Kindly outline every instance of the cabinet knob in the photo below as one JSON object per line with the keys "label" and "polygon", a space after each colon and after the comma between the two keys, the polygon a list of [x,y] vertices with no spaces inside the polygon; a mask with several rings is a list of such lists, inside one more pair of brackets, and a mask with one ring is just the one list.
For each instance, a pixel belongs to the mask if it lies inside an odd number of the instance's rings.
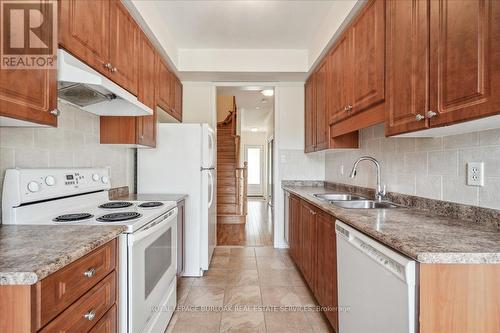
{"label": "cabinet knob", "polygon": [[93,268],[90,268],[90,269],[84,272],[84,276],[88,278],[90,278],[94,276],[96,272],[97,271]]}
{"label": "cabinet knob", "polygon": [[113,67],[111,68],[111,72],[114,72],[112,73],[117,72],[117,68],[116,67]]}
{"label": "cabinet knob", "polygon": [[415,118],[417,121],[421,121],[421,120],[425,119],[425,116],[421,115],[422,114],[417,114]]}
{"label": "cabinet knob", "polygon": [[91,321],[95,318],[96,314],[95,310],[91,310],[87,312],[84,316],[84,318],[90,321]]}
{"label": "cabinet knob", "polygon": [[429,119],[434,117],[437,116],[437,113],[433,111],[428,111],[427,114],[427,118],[429,118]]}
{"label": "cabinet knob", "polygon": [[102,65],[104,66],[104,67],[108,69],[111,69],[112,67],[111,63],[107,63]]}
{"label": "cabinet knob", "polygon": [[50,111],[50,113],[56,117],[58,117],[60,114],[60,110],[56,108],[56,109]]}

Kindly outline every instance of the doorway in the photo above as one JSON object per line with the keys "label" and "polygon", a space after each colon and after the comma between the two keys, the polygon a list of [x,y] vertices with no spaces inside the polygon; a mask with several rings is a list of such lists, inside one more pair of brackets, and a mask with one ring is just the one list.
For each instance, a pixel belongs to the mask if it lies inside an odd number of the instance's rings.
{"label": "doorway", "polygon": [[264,171],[263,146],[259,145],[245,145],[245,161],[247,161],[248,174],[248,178],[247,197],[263,197],[264,191],[263,181],[265,172]]}
{"label": "doorway", "polygon": [[274,87],[262,85],[251,86],[237,85],[238,86],[226,85],[216,87],[217,99],[217,143],[218,155],[217,168],[218,172],[217,197],[218,208],[217,221],[217,245],[262,246],[273,246],[273,211],[272,206],[269,202],[272,197],[273,158],[274,118]]}

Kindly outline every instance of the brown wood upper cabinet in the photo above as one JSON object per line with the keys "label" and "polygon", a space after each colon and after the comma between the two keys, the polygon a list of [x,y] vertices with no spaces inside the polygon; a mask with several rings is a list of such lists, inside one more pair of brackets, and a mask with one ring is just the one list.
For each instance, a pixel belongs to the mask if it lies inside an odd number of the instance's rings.
{"label": "brown wood upper cabinet", "polygon": [[327,107],[327,92],[331,90],[329,83],[327,80],[327,72],[329,68],[329,62],[325,60],[316,73],[316,108],[314,120],[315,120],[315,150],[322,150],[328,148],[329,140],[328,112]]}
{"label": "brown wood upper cabinet", "polygon": [[315,97],[315,91],[314,82],[315,76],[313,75],[305,82],[305,116],[304,120],[305,124],[305,151],[306,153],[315,151],[315,129],[316,125],[315,118],[315,106],[316,102]]}
{"label": "brown wood upper cabinet", "polygon": [[500,90],[500,19],[500,2],[489,0],[459,1],[442,0],[436,1],[387,1],[387,89],[386,134],[392,135],[414,131],[430,127],[437,127],[479,118],[500,113],[500,95],[494,92]]}
{"label": "brown wood upper cabinet", "polygon": [[[57,74],[56,69],[10,69],[0,68],[0,117],[6,117],[39,124],[53,126],[57,126],[57,117],[53,114],[57,107]],[[43,31],[42,34],[51,34],[53,31]],[[51,28],[47,24],[46,28]],[[43,6],[39,9],[44,10]]]}
{"label": "brown wood upper cabinet", "polygon": [[169,70],[168,66],[163,59],[159,58],[157,65],[157,104],[160,108],[179,121],[182,121],[182,84],[178,78]]}
{"label": "brown wood upper cabinet", "polygon": [[96,70],[137,96],[138,82],[138,72],[136,63],[138,55],[139,28],[120,0],[83,1],[79,0],[60,0],[59,5],[59,45]]}
{"label": "brown wood upper cabinet", "polygon": [[138,96],[138,100],[153,110],[153,115],[136,117],[116,116],[104,116],[100,117],[100,142],[106,144],[126,144],[152,147],[156,147],[156,104],[155,95],[156,67],[155,63],[157,60],[156,51],[154,47],[150,42],[145,34],[141,32],[139,39],[139,49],[137,63],[137,67],[141,69],[139,72]]}

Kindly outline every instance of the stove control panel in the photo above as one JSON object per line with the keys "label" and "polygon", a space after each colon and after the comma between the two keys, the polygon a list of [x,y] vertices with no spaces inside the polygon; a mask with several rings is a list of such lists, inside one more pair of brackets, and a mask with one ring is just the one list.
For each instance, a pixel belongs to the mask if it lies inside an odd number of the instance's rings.
{"label": "stove control panel", "polygon": [[23,203],[38,201],[56,198],[103,190],[110,190],[109,168],[93,168],[67,169],[59,168],[57,169],[8,169],[5,174],[4,187],[3,205],[12,205],[9,207],[16,207]]}

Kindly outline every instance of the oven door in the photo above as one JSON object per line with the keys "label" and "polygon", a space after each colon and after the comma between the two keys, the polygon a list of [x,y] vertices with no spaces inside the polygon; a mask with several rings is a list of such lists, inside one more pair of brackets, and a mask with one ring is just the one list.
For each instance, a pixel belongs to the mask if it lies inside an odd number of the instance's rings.
{"label": "oven door", "polygon": [[162,307],[161,301],[167,293],[170,285],[176,274],[177,230],[177,209],[176,207],[136,232],[128,236],[128,308],[129,332],[134,333],[143,331],[149,321],[160,314],[158,308]]}

